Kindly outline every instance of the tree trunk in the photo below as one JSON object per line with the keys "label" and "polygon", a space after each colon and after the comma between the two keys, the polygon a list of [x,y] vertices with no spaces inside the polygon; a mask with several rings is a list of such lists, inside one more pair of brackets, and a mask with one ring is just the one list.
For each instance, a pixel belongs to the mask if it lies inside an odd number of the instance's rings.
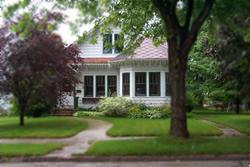
{"label": "tree trunk", "polygon": [[20,114],[20,120],[19,124],[20,126],[24,126],[24,111],[25,110],[21,109]]}
{"label": "tree trunk", "polygon": [[236,114],[240,114],[240,99],[237,97],[235,100],[235,112]]}
{"label": "tree trunk", "polygon": [[24,104],[20,104],[19,102],[20,111],[19,116],[19,124],[20,126],[24,126],[24,120],[25,108],[26,108]]}
{"label": "tree trunk", "polygon": [[187,125],[186,108],[185,110],[186,98],[185,77],[186,73],[187,57],[187,55],[179,55],[180,51],[180,48],[178,48],[177,40],[175,38],[174,40],[170,40],[168,41],[169,51],[168,49],[169,57],[169,69],[170,73],[171,93],[171,108],[172,112],[171,117],[171,121],[170,134],[177,137],[188,138],[189,136]]}

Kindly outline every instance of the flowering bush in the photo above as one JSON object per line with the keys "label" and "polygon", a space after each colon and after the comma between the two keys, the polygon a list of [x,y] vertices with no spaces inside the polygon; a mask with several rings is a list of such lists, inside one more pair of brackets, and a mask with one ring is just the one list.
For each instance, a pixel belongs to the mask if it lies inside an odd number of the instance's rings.
{"label": "flowering bush", "polygon": [[109,116],[118,117],[122,117],[127,116],[128,110],[129,110],[129,106],[131,106],[131,101],[130,101],[123,97],[109,97],[102,99],[98,104],[98,110],[102,112],[104,115]]}

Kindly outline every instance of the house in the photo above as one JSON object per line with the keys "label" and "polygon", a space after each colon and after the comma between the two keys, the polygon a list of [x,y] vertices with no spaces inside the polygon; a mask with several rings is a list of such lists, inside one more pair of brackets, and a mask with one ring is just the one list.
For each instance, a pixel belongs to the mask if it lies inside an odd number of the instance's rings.
{"label": "house", "polygon": [[[81,62],[79,76],[82,83],[78,84],[77,88],[78,106],[86,108],[94,107],[99,100],[104,97],[117,96],[123,96],[137,103],[143,103],[147,105],[159,105],[170,102],[169,89],[168,57],[167,52],[167,45],[164,44],[157,47],[152,44],[152,39],[146,38],[136,50],[135,50],[133,55],[121,55],[121,49],[117,47],[106,47],[109,45],[114,46],[115,42],[119,37],[119,30],[115,29],[110,33],[103,36],[105,37],[99,36],[96,44],[91,44],[86,42],[80,46],[81,52],[82,52],[80,56]],[[68,105],[73,106],[73,96],[68,97]]]}

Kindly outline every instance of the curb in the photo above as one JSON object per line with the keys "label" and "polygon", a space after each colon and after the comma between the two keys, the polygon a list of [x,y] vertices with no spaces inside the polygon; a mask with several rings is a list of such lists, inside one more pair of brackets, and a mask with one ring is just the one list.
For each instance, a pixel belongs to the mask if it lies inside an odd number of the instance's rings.
{"label": "curb", "polygon": [[250,154],[246,154],[242,155],[238,154],[231,154],[229,155],[200,155],[180,156],[80,156],[76,156],[68,158],[56,157],[22,157],[12,158],[4,157],[0,158],[0,163],[9,162],[105,162],[110,161],[114,162],[127,161],[176,161],[180,160],[185,161],[195,161],[220,160],[250,160]]}

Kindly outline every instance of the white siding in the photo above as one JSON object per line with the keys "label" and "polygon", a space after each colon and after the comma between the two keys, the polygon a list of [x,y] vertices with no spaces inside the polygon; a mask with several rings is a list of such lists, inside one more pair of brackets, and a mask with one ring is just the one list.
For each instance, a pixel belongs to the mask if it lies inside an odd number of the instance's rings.
{"label": "white siding", "polygon": [[[83,44],[79,46],[81,50],[80,58],[81,57],[85,57],[83,58],[89,57],[87,58],[100,57],[114,57],[118,55],[119,54],[103,54],[103,40],[102,36],[99,36],[97,39],[97,40],[96,44],[92,44],[88,41],[87,41]],[[120,30],[118,29],[114,29],[110,32],[113,34],[116,34],[120,32]]]}

